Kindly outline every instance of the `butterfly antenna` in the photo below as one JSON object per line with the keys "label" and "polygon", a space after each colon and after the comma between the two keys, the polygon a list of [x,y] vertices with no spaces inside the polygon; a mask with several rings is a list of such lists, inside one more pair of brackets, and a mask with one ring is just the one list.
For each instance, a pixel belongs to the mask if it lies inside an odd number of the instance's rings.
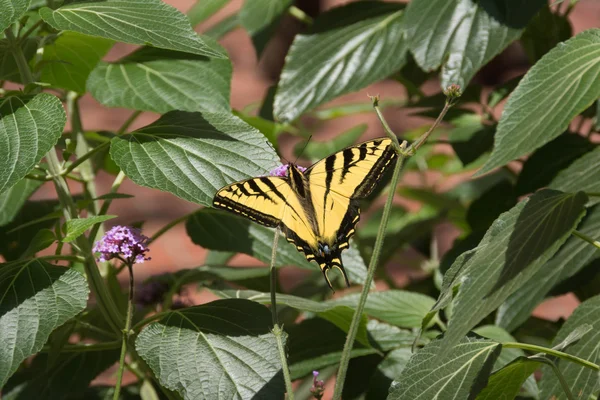
{"label": "butterfly antenna", "polygon": [[296,164],[298,159],[299,158],[301,157],[306,148],[310,141],[312,137],[312,135],[311,134],[308,138],[301,151],[296,158],[296,161],[295,159],[294,164]]}
{"label": "butterfly antenna", "polygon": [[287,165],[288,163],[289,165],[289,161],[281,154],[279,154],[271,142],[267,139],[266,142],[268,146],[272,148],[275,152],[275,153],[279,155],[279,157],[285,161]]}

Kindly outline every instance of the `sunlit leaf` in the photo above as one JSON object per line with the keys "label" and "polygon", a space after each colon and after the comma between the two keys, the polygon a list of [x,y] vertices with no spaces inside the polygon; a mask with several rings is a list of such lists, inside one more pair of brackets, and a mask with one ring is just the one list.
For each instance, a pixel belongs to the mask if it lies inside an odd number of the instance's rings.
{"label": "sunlit leaf", "polygon": [[42,183],[41,181],[26,179],[22,179],[9,189],[0,195],[0,226],[4,226],[12,221],[31,194],[37,190]]}

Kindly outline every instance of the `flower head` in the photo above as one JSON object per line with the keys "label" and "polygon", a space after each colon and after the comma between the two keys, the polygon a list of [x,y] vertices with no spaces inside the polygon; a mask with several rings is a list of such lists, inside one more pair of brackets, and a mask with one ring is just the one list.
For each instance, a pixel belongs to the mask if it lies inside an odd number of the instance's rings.
{"label": "flower head", "polygon": [[[285,165],[280,165],[274,169],[270,171],[269,175],[271,176],[286,177],[287,175],[288,168],[289,164],[283,164]],[[300,166],[295,166],[302,172],[306,171],[307,168]]]}
{"label": "flower head", "polygon": [[147,246],[149,238],[141,234],[139,229],[126,226],[121,226],[117,225],[109,230],[94,246],[93,251],[100,254],[97,260],[101,262],[107,261],[113,258],[120,258],[131,264],[137,263],[141,263],[151,259],[145,255],[149,250]]}
{"label": "flower head", "polygon": [[323,396],[325,390],[324,385],[324,381],[320,380],[317,379],[319,374],[319,372],[317,371],[313,371],[313,384],[310,389],[311,394],[318,400],[321,400]]}

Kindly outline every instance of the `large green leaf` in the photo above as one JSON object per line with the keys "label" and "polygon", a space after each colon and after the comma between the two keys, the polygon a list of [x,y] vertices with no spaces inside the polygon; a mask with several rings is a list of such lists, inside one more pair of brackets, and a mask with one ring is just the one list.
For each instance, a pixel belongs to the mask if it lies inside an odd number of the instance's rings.
{"label": "large green leaf", "polygon": [[[277,304],[281,304],[301,310],[315,313],[322,318],[329,321],[345,332],[348,332],[351,321],[354,313],[354,309],[344,304],[337,304],[333,301],[323,302],[319,302],[296,296],[285,294],[277,294],[276,300]],[[270,293],[263,293],[251,290],[237,290],[230,289],[215,292],[222,297],[227,298],[231,298],[248,299],[263,304],[270,304],[271,300]],[[357,341],[368,347],[370,347],[366,329],[367,319],[365,315],[358,328]],[[367,310],[364,311],[369,314]]]}
{"label": "large green leaf", "polygon": [[163,113],[174,110],[191,111],[229,111],[230,82],[232,70],[230,61],[159,49],[144,48],[115,63],[100,63],[92,72],[87,83],[91,95],[105,106],[126,108]]}
{"label": "large green leaf", "polygon": [[3,226],[9,223],[15,218],[19,211],[26,201],[31,195],[34,192],[40,187],[42,183],[41,181],[26,179],[22,179],[9,189],[0,195],[0,226]]}
{"label": "large green leaf", "polygon": [[7,28],[14,22],[18,21],[26,12],[32,0],[2,0],[0,3],[0,9],[2,9],[2,13],[0,13],[0,32],[4,31]]}
{"label": "large green leaf", "polygon": [[30,366],[23,372],[27,377],[26,382],[17,389],[18,393],[12,392],[7,395],[7,399],[22,400],[30,399],[43,400],[61,400],[81,398],[92,380],[119,360],[119,349],[110,350],[62,353],[55,360],[51,359],[47,353],[38,355]]}
{"label": "large green leaf", "polygon": [[107,39],[85,35],[80,33],[67,31],[62,33],[56,41],[51,44],[44,47],[43,57],[44,67],[42,68],[41,81],[52,84],[52,86],[74,91],[80,93],[86,93],[86,81],[90,73],[113,45],[113,41]]}
{"label": "large green leaf", "polygon": [[0,348],[0,388],[4,385],[9,377],[16,371],[21,362],[31,355],[40,351],[52,331],[83,310],[87,302],[89,290],[84,276],[72,269],[53,265],[41,260],[35,259],[27,262],[4,264],[0,266],[0,340],[3,344]]}
{"label": "large green leaf", "polygon": [[66,116],[60,100],[55,96],[45,93],[41,93],[32,98],[21,98],[14,96],[4,99],[0,104],[0,194],[6,191],[24,177],[58,141],[66,122]]}
{"label": "large green leaf", "polygon": [[[14,56],[10,42],[6,39],[0,39],[0,79],[21,83],[22,81],[18,66]],[[38,39],[29,37],[19,43],[24,56],[27,61],[31,60],[35,56],[38,45]]]}
{"label": "large green leaf", "polygon": [[[583,324],[590,324],[594,327],[576,343],[564,350],[570,354],[587,360],[598,365],[600,361],[600,296],[595,296],[580,304],[562,327],[553,341],[553,346],[560,343]],[[588,399],[593,395],[597,395],[600,391],[598,384],[598,371],[564,360],[558,360],[558,366],[572,392],[576,394],[579,399]],[[559,383],[549,368],[544,368],[543,376],[540,383],[541,391],[541,398],[545,399],[554,397],[558,399],[563,397],[563,392]]]}
{"label": "large green leaf", "polygon": [[493,373],[490,377],[487,385],[479,394],[475,400],[512,400],[518,395],[523,384],[527,379],[531,379],[533,372],[539,368],[540,363],[525,357],[520,357],[501,369]]}
{"label": "large green leaf", "polygon": [[263,306],[247,300],[231,299],[217,301],[168,313],[160,320],[147,326],[139,335],[136,341],[136,349],[153,371],[162,385],[169,389],[178,391],[185,399],[194,400],[224,398],[282,399],[285,390],[276,340],[270,329],[272,325],[270,312]]}
{"label": "large green leaf", "polygon": [[522,45],[530,60],[531,64],[535,64],[540,58],[561,42],[569,39],[572,35],[572,28],[568,18],[568,13],[562,14],[557,10],[553,12],[549,5],[544,5],[529,23],[520,40]]}
{"label": "large green leaf", "polygon": [[401,68],[405,61],[405,47],[402,35],[402,7],[397,4],[378,2],[354,2],[319,15],[307,33],[296,36],[286,58],[286,62],[281,75],[274,103],[274,116],[281,121],[293,121],[304,112],[343,94],[359,90],[372,83],[387,77]]}
{"label": "large green leaf", "polygon": [[448,398],[461,399],[473,398],[486,384],[488,376],[501,349],[501,345],[488,339],[469,337],[465,337],[455,346],[450,349],[446,350],[445,357],[441,358],[443,340],[436,340],[430,343],[414,354],[400,375],[391,385],[388,400],[444,399]]}
{"label": "large green leaf", "polygon": [[453,346],[471,329],[479,322],[502,304],[510,295],[516,291],[550,259],[567,239],[584,214],[584,208],[587,198],[583,193],[567,194],[551,190],[542,190],[519,203],[509,211],[501,215],[487,231],[484,237],[475,249],[458,258],[446,273],[438,304],[447,302],[454,289],[459,288],[458,293],[454,299],[451,318],[443,340],[445,349]]}
{"label": "large green leaf", "polygon": [[[582,156],[576,160],[566,168],[561,171],[548,185],[550,188],[567,192],[583,191],[588,192],[600,192],[600,180],[596,179],[597,166],[600,165],[600,147],[597,147],[596,149]],[[595,196],[590,198],[589,205],[597,203],[600,198]]]}
{"label": "large green leaf", "polygon": [[239,13],[239,21],[244,28],[250,35],[256,51],[259,56],[266,46],[269,40],[276,30],[282,16],[293,3],[293,0],[246,0],[243,5]]}
{"label": "large green leaf", "polygon": [[62,239],[63,242],[70,242],[74,240],[80,236],[93,226],[97,224],[117,217],[114,215],[98,215],[85,218],[77,218],[69,220],[65,224],[65,235]]}
{"label": "large green leaf", "polygon": [[600,29],[591,29],[581,33],[553,49],[530,69],[510,97],[505,107],[496,132],[494,148],[490,158],[478,174],[482,174],[524,155],[540,147],[565,131],[573,118],[587,108],[600,97],[600,79],[596,79],[600,71]]}
{"label": "large green leaf", "polygon": [[159,0],[108,0],[100,2],[87,2],[73,3],[59,8],[55,10],[45,7],[39,11],[44,21],[56,29],[61,30],[74,31],[88,35],[101,37],[131,44],[144,45],[207,56],[221,58],[226,58],[226,54],[219,48],[215,46],[212,40],[198,35],[193,31],[190,22],[186,16],[173,7]]}
{"label": "large green leaf", "polygon": [[138,184],[166,191],[187,200],[208,206],[212,205],[212,200],[216,191],[227,184],[250,177],[264,175],[277,165],[278,157],[260,132],[228,113],[193,113],[173,111],[164,115],[157,121],[130,134],[113,138],[111,142],[111,156],[128,177]]}
{"label": "large green leaf", "polygon": [[564,133],[543,146],[537,150],[526,160],[518,177],[515,189],[518,195],[522,195],[534,192],[538,189],[547,186],[559,172],[567,167],[577,159],[587,153],[593,150],[596,146],[587,139],[577,134],[571,133]]}
{"label": "large green leaf", "polygon": [[[232,251],[250,255],[266,263],[270,263],[275,230],[254,223],[247,219],[222,211],[210,209],[202,209],[189,218],[186,224],[187,231],[193,242],[207,249],[223,251]],[[278,243],[277,256],[277,265],[293,265],[307,269],[315,270],[317,265],[306,260],[303,254],[297,251],[296,247],[281,238]],[[342,259],[350,281],[354,283],[364,283],[366,276],[366,267],[363,260],[355,246],[350,246],[350,248],[342,253]],[[329,275],[330,279],[334,279],[334,275]],[[339,279],[341,275],[335,275]]]}
{"label": "large green leaf", "polygon": [[405,17],[405,30],[408,44],[419,66],[426,71],[436,70],[442,63],[442,87],[452,84],[466,86],[477,71],[519,36],[529,20],[546,1],[542,0],[534,0],[524,3],[518,0],[484,0],[476,2],[469,0],[413,0],[408,5]]}
{"label": "large green leaf", "polygon": [[[579,272],[590,262],[600,256],[600,251],[595,247],[577,237],[571,236],[554,256],[547,263],[525,282],[523,286],[506,300],[499,309],[496,318],[496,323],[508,330],[512,331],[528,319],[535,307],[543,301],[545,297],[555,285]],[[585,218],[577,228],[582,233],[595,238],[600,237],[600,207],[596,207],[588,211]]]}

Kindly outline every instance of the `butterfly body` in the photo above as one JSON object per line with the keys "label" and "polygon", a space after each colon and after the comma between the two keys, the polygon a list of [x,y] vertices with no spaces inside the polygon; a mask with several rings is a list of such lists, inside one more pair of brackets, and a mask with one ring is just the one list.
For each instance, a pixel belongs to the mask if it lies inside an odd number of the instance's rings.
{"label": "butterfly body", "polygon": [[310,261],[315,260],[320,267],[329,286],[332,287],[327,275],[328,270],[335,268],[340,269],[348,286],[349,282],[342,263],[341,252],[349,246],[349,239],[355,232],[355,227],[360,215],[358,200],[369,195],[384,172],[396,158],[390,139],[378,139],[347,148],[316,163],[305,171],[293,164],[288,165],[284,176],[258,177],[234,183],[219,190],[213,199],[213,205],[248,218],[265,226],[280,227],[288,240]]}

